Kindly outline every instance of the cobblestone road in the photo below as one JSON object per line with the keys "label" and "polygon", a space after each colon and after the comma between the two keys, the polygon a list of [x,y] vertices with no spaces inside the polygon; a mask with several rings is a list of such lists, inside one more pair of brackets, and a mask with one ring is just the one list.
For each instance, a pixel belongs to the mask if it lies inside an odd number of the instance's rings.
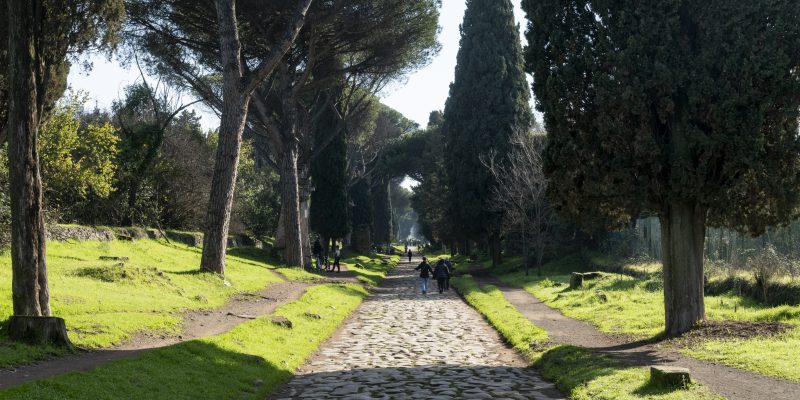
{"label": "cobblestone road", "polygon": [[487,322],[452,291],[439,294],[434,290],[424,297],[416,285],[418,280],[411,264],[400,264],[344,325],[274,398],[279,399],[454,399],[558,399],[563,397],[551,384],[544,381],[512,350],[508,349]]}

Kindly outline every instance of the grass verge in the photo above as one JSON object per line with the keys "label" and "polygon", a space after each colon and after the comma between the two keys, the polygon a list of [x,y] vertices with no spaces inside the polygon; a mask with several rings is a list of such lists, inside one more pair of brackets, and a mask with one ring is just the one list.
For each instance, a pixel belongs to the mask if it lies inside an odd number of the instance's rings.
{"label": "grass verge", "polygon": [[[254,248],[245,256],[228,255],[225,280],[217,276],[199,271],[201,249],[161,240],[101,242],[91,241],[72,243],[48,242],[48,272],[53,315],[65,318],[71,340],[78,346],[93,348],[109,347],[126,339],[134,332],[147,331],[165,334],[174,334],[180,330],[181,314],[185,311],[217,308],[223,306],[236,293],[257,291],[282,280],[268,269],[275,268],[256,257],[260,251],[263,261],[267,253]],[[63,350],[12,343],[0,336],[0,367],[8,367],[63,353]],[[7,319],[12,313],[11,290],[0,291],[0,321]],[[0,281],[11,282],[11,263],[9,254],[0,256]],[[117,257],[121,259],[101,259],[101,257]]]}
{"label": "grass verge", "polygon": [[[583,270],[574,256],[544,266],[543,276],[528,276],[518,271],[499,275],[499,279],[506,283],[522,287],[550,306],[558,309],[566,316],[591,323],[601,331],[614,334],[624,334],[636,338],[656,337],[664,332],[663,284],[657,274],[648,274],[646,278],[636,278],[626,275],[607,273],[601,278],[585,282],[583,289],[569,290],[569,272]],[[703,339],[691,341],[678,350],[689,356],[767,375],[800,382],[800,357],[794,349],[800,348],[800,306],[767,306],[745,296],[730,293],[716,296],[705,296],[706,317],[715,321],[778,322],[799,326],[788,332],[775,336],[760,336],[748,339]],[[626,267],[633,270],[642,269],[652,270],[652,263],[639,265],[632,263]]]}
{"label": "grass verge", "polygon": [[453,286],[459,291],[469,304],[479,311],[512,346],[528,358],[546,379],[553,382],[573,399],[619,400],[636,399],[669,400],[707,400],[723,398],[710,392],[707,388],[695,384],[679,389],[652,384],[649,379],[649,372],[646,368],[625,367],[615,360],[588,349],[571,346],[558,346],[547,349],[547,332],[532,323],[510,304],[496,287],[488,285],[481,288],[469,274],[451,279]]}
{"label": "grass verge", "polygon": [[571,346],[558,346],[543,353],[534,365],[542,374],[544,378],[553,382],[574,400],[637,400],[641,399],[662,400],[709,400],[724,399],[698,384],[691,384],[682,389],[650,383],[649,372],[646,368],[625,367],[613,359],[584,348]]}
{"label": "grass verge", "polygon": [[517,350],[530,359],[534,359],[537,353],[546,345],[548,338],[547,331],[533,324],[506,300],[502,293],[496,287],[488,285],[482,289],[470,275],[464,275],[451,278],[451,283],[470,305],[483,315],[496,330]]}
{"label": "grass verge", "polygon": [[[244,323],[223,335],[191,341],[148,352],[135,358],[114,362],[87,372],[73,373],[24,385],[0,392],[0,399],[199,399],[263,399],[289,378],[293,370],[300,366],[360,303],[367,293],[361,286],[353,284],[343,285],[330,285],[312,286],[300,300],[279,307],[272,315],[283,316],[294,322],[291,329],[275,325],[266,317]],[[320,314],[322,319],[307,317],[306,313]]]}

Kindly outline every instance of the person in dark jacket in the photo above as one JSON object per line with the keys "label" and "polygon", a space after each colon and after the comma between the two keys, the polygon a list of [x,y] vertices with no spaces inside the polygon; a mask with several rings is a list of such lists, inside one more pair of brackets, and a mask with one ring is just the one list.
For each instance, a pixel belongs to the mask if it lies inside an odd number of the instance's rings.
{"label": "person in dark jacket", "polygon": [[412,253],[411,249],[407,249],[407,252],[406,253],[408,258],[409,264],[412,260]]}
{"label": "person in dark jacket", "polygon": [[444,259],[444,263],[447,269],[447,276],[445,280],[445,290],[449,291],[450,287],[450,278],[453,272],[454,267],[452,263],[449,259]]}
{"label": "person in dark jacket", "polygon": [[423,261],[414,269],[420,271],[420,276],[419,274],[420,280],[421,290],[423,294],[427,294],[428,286],[428,280],[433,272],[432,268],[428,262],[426,256],[422,258]]}
{"label": "person in dark jacket", "polygon": [[437,263],[435,269],[434,267],[433,275],[437,282],[438,290],[441,295],[445,289],[446,280],[447,280],[449,276],[449,271],[444,260],[440,259]]}

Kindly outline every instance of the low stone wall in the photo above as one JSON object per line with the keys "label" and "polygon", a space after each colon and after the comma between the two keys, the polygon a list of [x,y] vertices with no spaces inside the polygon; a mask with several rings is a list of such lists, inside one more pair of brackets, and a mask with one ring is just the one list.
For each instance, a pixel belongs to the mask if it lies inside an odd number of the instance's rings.
{"label": "low stone wall", "polygon": [[[138,240],[167,238],[169,240],[195,247],[201,247],[203,242],[203,235],[199,233],[171,231],[161,231],[156,229],[134,228],[117,228],[95,227],[72,225],[48,225],[46,236],[48,241],[87,241]],[[263,248],[263,243],[243,235],[237,235],[228,237],[228,247],[254,247]]]}

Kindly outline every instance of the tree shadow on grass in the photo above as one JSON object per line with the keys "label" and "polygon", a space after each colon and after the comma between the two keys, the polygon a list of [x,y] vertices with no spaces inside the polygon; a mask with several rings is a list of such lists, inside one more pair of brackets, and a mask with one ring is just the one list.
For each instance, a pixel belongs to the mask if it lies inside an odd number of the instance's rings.
{"label": "tree shadow on grass", "polygon": [[[624,364],[614,357],[588,349],[569,345],[559,345],[547,351],[533,364],[542,372],[544,377],[553,381],[563,392],[570,393],[574,389],[588,384],[602,377],[616,375],[635,368],[652,364],[652,358],[647,362],[637,359],[631,364]],[[641,382],[639,386],[626,388],[631,394],[643,396],[650,395],[664,395],[684,390],[684,388],[678,388],[652,383],[648,379]],[[632,343],[623,346],[632,346],[641,345],[641,343]],[[650,340],[641,342],[647,344]],[[642,359],[648,359],[645,355]]]}
{"label": "tree shadow on grass", "polygon": [[154,400],[197,399],[262,399],[279,385],[290,378],[291,373],[268,362],[262,358],[225,349],[204,340],[195,340],[147,352],[129,358],[116,361],[84,372],[75,372],[10,388],[0,394],[3,399],[150,399]]}

